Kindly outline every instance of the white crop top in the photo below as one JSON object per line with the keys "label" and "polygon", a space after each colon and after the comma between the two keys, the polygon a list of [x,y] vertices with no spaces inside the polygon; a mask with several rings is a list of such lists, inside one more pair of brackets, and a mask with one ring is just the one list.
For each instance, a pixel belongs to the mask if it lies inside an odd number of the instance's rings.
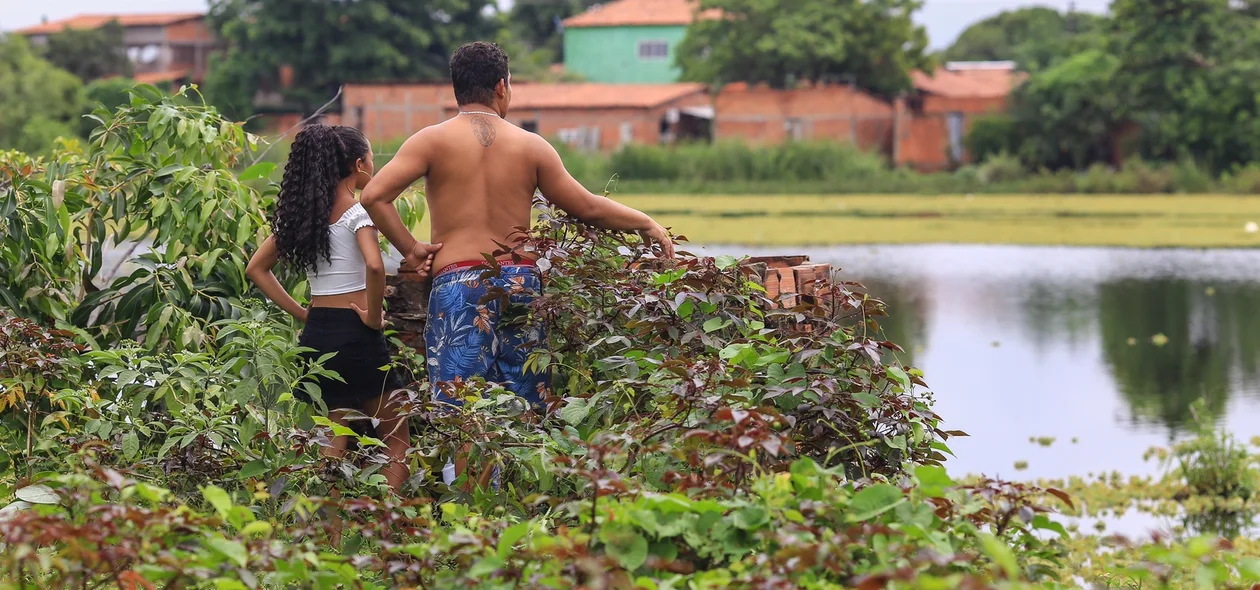
{"label": "white crop top", "polygon": [[329,233],[330,245],[330,260],[318,257],[315,271],[308,271],[307,275],[312,295],[335,295],[359,291],[366,288],[366,264],[356,238],[357,230],[367,226],[375,226],[361,204],[357,203],[350,208],[335,222],[330,225]]}

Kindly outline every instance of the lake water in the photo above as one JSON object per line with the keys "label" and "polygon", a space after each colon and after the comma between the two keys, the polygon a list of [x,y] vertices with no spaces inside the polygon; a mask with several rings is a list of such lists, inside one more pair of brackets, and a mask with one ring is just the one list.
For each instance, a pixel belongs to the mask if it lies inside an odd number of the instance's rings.
{"label": "lake water", "polygon": [[[1260,432],[1260,250],[1158,250],[952,245],[757,249],[738,247],[692,248],[698,253],[744,255],[808,254],[812,261],[831,263],[844,279],[862,281],[871,293],[889,304],[891,316],[883,322],[889,338],[906,348],[905,361],[922,369],[937,401],[936,409],[950,427],[972,435],[949,442],[957,457],[948,461],[951,473],[979,473],[1019,480],[1118,471],[1127,474],[1158,473],[1159,465],[1142,460],[1143,451],[1186,434],[1193,423],[1192,402],[1203,396],[1211,414],[1203,419],[1221,423],[1245,441]],[[1032,436],[1057,438],[1049,448],[1029,442]],[[1015,462],[1027,462],[1027,470],[1016,471]]]}

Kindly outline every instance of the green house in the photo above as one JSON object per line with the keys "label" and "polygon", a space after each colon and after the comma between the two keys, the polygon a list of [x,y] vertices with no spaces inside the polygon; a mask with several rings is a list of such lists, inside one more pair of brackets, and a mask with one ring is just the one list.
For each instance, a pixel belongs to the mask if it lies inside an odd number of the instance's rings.
{"label": "green house", "polygon": [[686,28],[693,20],[695,5],[687,0],[618,0],[597,6],[564,21],[564,66],[566,71],[580,75],[590,82],[609,83],[667,83],[677,81],[680,72],[674,65],[676,48],[684,37]]}

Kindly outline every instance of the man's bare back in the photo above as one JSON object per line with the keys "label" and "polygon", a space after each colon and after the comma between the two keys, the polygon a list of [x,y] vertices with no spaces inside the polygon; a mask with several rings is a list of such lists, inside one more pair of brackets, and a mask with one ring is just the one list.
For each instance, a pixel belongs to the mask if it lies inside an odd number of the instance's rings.
{"label": "man's bare back", "polygon": [[[460,114],[446,122],[423,129],[408,139],[389,163],[384,166],[363,191],[361,199],[383,235],[404,254],[409,264],[418,265],[429,255],[436,270],[454,262],[478,260],[501,249],[497,244],[511,244],[521,227],[529,227],[532,196],[539,189],[547,200],[584,222],[609,229],[640,232],[644,239],[661,247],[663,255],[673,256],[673,245],[664,229],[644,213],[589,192],[567,172],[558,153],[545,139],[503,120],[496,109],[506,112],[506,106],[462,105]],[[434,247],[418,243],[403,224],[391,202],[420,177],[426,177],[426,197]]]}
{"label": "man's bare back", "polygon": [[454,262],[483,259],[483,254],[502,249],[496,244],[510,244],[521,227],[529,227],[532,198],[539,183],[539,154],[551,147],[537,145],[543,138],[504,121],[496,115],[468,114],[455,117],[441,124],[424,129],[411,138],[404,147],[419,152],[419,157],[411,161],[427,162],[425,197],[428,205],[432,242],[444,244],[434,257],[435,269]]}

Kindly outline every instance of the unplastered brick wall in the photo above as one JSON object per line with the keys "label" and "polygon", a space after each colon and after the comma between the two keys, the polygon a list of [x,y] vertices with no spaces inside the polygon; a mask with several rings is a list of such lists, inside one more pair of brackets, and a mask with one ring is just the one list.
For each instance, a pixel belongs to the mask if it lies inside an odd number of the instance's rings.
{"label": "unplastered brick wall", "polygon": [[779,143],[790,140],[822,140],[847,141],[865,149],[887,151],[890,146],[893,123],[893,108],[891,104],[847,85],[822,85],[786,90],[740,84],[725,86],[716,96],[714,134],[717,139],[740,139],[755,143]]}

